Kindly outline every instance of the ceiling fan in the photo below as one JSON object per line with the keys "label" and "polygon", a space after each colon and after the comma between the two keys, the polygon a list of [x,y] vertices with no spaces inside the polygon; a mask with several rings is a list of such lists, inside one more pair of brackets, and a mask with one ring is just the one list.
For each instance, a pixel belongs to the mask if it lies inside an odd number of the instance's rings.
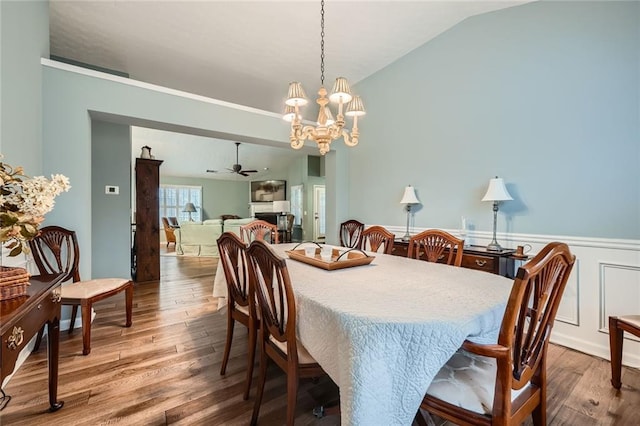
{"label": "ceiling fan", "polygon": [[[234,173],[247,177],[249,176],[248,173],[257,173],[257,170],[243,170],[241,164],[239,164],[238,153],[240,142],[235,142],[236,148],[236,164],[233,164],[232,168],[227,168],[227,169],[230,173]],[[217,172],[219,171],[215,170],[208,169],[207,172],[212,173],[219,173]]]}

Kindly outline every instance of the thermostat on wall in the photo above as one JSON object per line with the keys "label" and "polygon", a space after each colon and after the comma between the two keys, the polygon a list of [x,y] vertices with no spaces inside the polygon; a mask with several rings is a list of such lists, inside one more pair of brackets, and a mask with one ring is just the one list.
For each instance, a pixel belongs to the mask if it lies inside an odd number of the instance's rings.
{"label": "thermostat on wall", "polygon": [[105,187],[105,194],[112,195],[118,195],[119,193],[119,187],[117,186],[112,186],[108,185],[106,186]]}

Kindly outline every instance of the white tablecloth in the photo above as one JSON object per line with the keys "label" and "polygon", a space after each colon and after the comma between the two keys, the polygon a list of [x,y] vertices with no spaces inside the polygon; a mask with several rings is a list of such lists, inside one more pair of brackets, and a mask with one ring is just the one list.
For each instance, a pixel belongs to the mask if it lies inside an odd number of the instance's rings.
{"label": "white tablecloth", "polygon": [[[343,425],[410,425],[432,378],[467,338],[479,342],[495,343],[512,283],[510,279],[488,273],[389,255],[377,254],[371,265],[332,271],[327,271],[287,258],[287,263],[296,298],[298,317],[298,335],[301,342],[340,388],[341,419]],[[214,285],[214,296],[226,297],[226,288],[222,268],[219,263]],[[284,251],[293,248],[292,243],[272,246],[281,256],[287,257]]]}

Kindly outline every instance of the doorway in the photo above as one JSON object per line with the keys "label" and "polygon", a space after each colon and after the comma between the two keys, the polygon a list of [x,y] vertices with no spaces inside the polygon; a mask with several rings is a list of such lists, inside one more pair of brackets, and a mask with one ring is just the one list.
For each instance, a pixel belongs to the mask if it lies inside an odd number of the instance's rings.
{"label": "doorway", "polygon": [[325,203],[325,185],[313,185],[313,211],[314,217],[313,240],[318,242],[322,242],[325,240],[326,228]]}

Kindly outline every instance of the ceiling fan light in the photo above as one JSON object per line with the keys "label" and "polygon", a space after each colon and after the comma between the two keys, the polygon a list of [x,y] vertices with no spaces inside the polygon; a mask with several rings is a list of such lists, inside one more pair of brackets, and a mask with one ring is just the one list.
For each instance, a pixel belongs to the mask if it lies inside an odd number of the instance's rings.
{"label": "ceiling fan light", "polygon": [[353,117],[360,116],[364,116],[366,113],[360,96],[354,96],[352,100],[349,103],[347,107],[347,112],[346,110],[345,115]]}
{"label": "ceiling fan light", "polygon": [[339,103],[341,100],[344,105],[345,104],[351,101],[353,97],[348,83],[346,78],[342,77],[338,77],[335,82],[332,91],[331,95],[329,96],[329,100],[334,103]]}
{"label": "ceiling fan light", "polygon": [[302,106],[306,105],[308,102],[306,95],[300,82],[291,82],[289,85],[287,100],[285,102],[286,105],[294,107],[297,105]]}

